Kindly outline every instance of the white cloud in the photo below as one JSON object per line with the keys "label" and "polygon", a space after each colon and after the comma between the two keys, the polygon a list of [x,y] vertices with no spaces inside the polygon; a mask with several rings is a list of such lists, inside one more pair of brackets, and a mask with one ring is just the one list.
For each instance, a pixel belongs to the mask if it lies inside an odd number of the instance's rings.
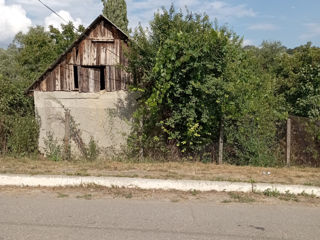
{"label": "white cloud", "polygon": [[26,16],[26,12],[22,7],[21,5],[7,5],[5,1],[6,0],[0,0],[0,45],[7,45],[18,32],[23,31],[21,32],[26,32],[31,25],[32,25],[32,21]]}
{"label": "white cloud", "polygon": [[224,22],[236,18],[248,17],[252,17],[257,16],[253,9],[249,8],[244,4],[238,4],[232,5],[223,1],[201,0],[174,0],[176,1],[168,0],[157,1],[155,0],[127,0],[128,10],[128,15],[130,22],[130,27],[135,28],[140,21],[143,26],[147,26],[149,22],[152,18],[154,13],[163,6],[167,8],[169,7],[173,1],[175,7],[183,9],[187,6],[190,11],[198,13],[205,13],[209,15],[212,21],[215,17],[220,21]]}
{"label": "white cloud", "polygon": [[304,34],[300,35],[300,37],[299,38],[303,40],[310,40],[316,37],[320,37],[320,23],[309,23],[304,25],[307,29],[307,30]]}
{"label": "white cloud", "polygon": [[242,45],[243,47],[247,46],[251,46],[254,45],[254,41],[253,41],[249,39],[244,39]]}
{"label": "white cloud", "polygon": [[[40,0],[46,4],[54,10],[58,12],[63,10],[69,12],[73,18],[80,18],[85,26],[88,26],[102,11],[102,4],[101,0],[87,0],[83,1],[75,0]],[[47,16],[52,13],[52,12],[44,6],[37,0],[10,0],[12,2],[23,6],[23,7],[32,18],[33,24],[38,25],[45,25],[44,21]]]}
{"label": "white cloud", "polygon": [[254,24],[248,27],[249,30],[256,30],[271,31],[278,29],[278,27],[276,25],[267,23],[262,23],[258,24]]}
{"label": "white cloud", "polygon": [[249,8],[244,4],[237,5],[233,5],[226,3],[222,1],[215,1],[208,5],[208,14],[212,15],[217,18],[224,19],[235,17],[237,18],[248,17],[252,17],[256,16],[256,13],[252,10],[254,9]]}
{"label": "white cloud", "polygon": [[[197,13],[202,13],[206,12],[210,17],[212,21],[217,18],[221,24],[228,22],[232,24],[233,20],[246,17],[252,17],[256,16],[256,12],[247,5],[234,2],[233,4],[223,0],[126,0],[127,4],[129,23],[131,28],[135,28],[139,22],[145,27],[147,27],[152,19],[155,12],[163,6],[168,9],[173,2],[177,9],[181,8],[184,10],[186,5],[190,11]],[[98,15],[102,13],[103,6],[101,0],[87,0],[83,1],[75,0],[41,0],[46,4],[58,12],[64,11],[69,13],[70,19],[77,23],[81,22],[84,26],[88,26]],[[50,23],[56,26],[63,22],[55,16],[37,0],[8,0],[13,4],[20,5],[27,11],[28,15],[32,20],[33,25],[43,25],[47,27]]]}
{"label": "white cloud", "polygon": [[48,29],[50,25],[51,25],[61,30],[61,24],[66,24],[66,22],[62,20],[66,20],[68,22],[73,22],[74,26],[77,27],[81,24],[82,24],[82,22],[80,18],[73,19],[71,15],[68,11],[62,10],[57,13],[63,18],[62,19],[55,14],[53,13],[49,15],[49,16],[45,18],[45,28],[47,28]]}

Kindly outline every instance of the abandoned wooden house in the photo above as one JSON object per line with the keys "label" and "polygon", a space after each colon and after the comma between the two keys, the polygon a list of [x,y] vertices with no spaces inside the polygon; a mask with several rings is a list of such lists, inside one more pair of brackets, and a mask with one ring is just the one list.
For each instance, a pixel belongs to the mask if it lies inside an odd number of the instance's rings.
{"label": "abandoned wooden house", "polygon": [[28,89],[28,92],[34,96],[35,107],[40,126],[39,143],[39,149],[42,153],[46,152],[48,136],[55,139],[61,144],[70,145],[73,154],[81,153],[86,145],[93,139],[100,149],[119,150],[125,143],[130,130],[130,122],[135,100],[127,91],[130,75],[119,66],[125,66],[127,62],[124,51],[127,47],[128,37],[124,32],[104,16],[100,15],[66,51]]}

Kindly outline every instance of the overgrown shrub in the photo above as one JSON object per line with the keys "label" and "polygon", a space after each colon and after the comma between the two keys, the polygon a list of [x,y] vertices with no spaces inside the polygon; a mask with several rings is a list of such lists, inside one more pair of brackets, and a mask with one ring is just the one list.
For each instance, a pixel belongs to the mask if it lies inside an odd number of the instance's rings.
{"label": "overgrown shrub", "polygon": [[0,153],[4,154],[25,155],[37,152],[38,144],[38,123],[35,117],[32,97],[27,96],[24,92],[25,90],[26,84],[17,79],[15,83],[11,79],[6,79],[0,75],[0,134],[1,132],[0,141]]}
{"label": "overgrown shrub", "polygon": [[172,6],[169,11],[165,10],[156,14],[151,24],[151,30],[147,33],[141,28],[136,30],[129,55],[129,68],[134,80],[132,90],[140,94],[139,107],[135,114],[136,123],[129,144],[136,154],[142,154],[146,156],[164,154],[170,159],[201,159],[214,158],[215,150],[219,136],[219,127],[223,122],[224,128],[228,162],[238,164],[270,165],[275,162],[274,152],[276,123],[283,115],[277,105],[282,101],[275,94],[274,79],[260,69],[255,61],[241,46],[241,38],[224,27],[213,26],[206,15],[194,15],[188,12],[184,16],[183,12],[176,12]]}
{"label": "overgrown shrub", "polygon": [[49,132],[48,131],[46,139],[44,139],[45,149],[45,154],[47,158],[53,161],[61,161],[63,158],[63,147],[59,142],[58,140],[54,138],[53,133]]}
{"label": "overgrown shrub", "polygon": [[93,161],[97,159],[99,155],[100,152],[98,147],[96,143],[93,138],[92,136],[88,144],[85,158],[87,159],[85,160]]}

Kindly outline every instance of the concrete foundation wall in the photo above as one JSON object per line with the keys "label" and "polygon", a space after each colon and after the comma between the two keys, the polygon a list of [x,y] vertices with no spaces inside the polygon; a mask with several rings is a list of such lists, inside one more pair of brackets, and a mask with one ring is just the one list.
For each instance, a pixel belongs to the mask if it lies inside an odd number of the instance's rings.
{"label": "concrete foundation wall", "polygon": [[[35,91],[34,94],[36,113],[40,121],[39,150],[44,154],[46,146],[45,141],[50,133],[62,146],[65,135],[65,111],[70,110],[71,119],[74,120],[76,128],[80,131],[81,138],[85,144],[89,144],[91,137],[97,143],[98,147],[108,154],[113,154],[126,146],[128,136],[131,130],[132,115],[135,109],[135,97],[126,91],[91,93],[67,92],[45,92]],[[71,138],[70,142],[71,146],[72,154],[77,155],[81,154],[79,148]]]}

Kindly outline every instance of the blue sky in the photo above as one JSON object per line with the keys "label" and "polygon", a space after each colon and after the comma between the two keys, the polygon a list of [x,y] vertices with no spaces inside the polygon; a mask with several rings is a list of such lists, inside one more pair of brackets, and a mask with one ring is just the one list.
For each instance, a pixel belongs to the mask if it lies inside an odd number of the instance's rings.
{"label": "blue sky", "polygon": [[[183,8],[187,5],[189,9],[194,12],[201,13],[205,12],[210,16],[212,21],[217,18],[220,24],[226,24],[239,35],[244,37],[244,44],[250,44],[259,45],[263,40],[280,41],[286,46],[292,48],[310,41],[316,46],[320,46],[320,0],[172,0],[127,0],[130,27],[134,28],[139,22],[146,27],[153,16],[153,13],[162,6],[169,7],[172,1],[177,8]],[[12,40],[15,34],[20,31],[27,31],[28,27],[38,25],[48,26],[50,23],[57,26],[62,22],[36,0],[0,0],[0,47],[6,47]],[[96,17],[101,13],[102,7],[101,0],[42,0],[62,15],[65,19],[73,21],[76,24],[82,24],[86,26]]]}

